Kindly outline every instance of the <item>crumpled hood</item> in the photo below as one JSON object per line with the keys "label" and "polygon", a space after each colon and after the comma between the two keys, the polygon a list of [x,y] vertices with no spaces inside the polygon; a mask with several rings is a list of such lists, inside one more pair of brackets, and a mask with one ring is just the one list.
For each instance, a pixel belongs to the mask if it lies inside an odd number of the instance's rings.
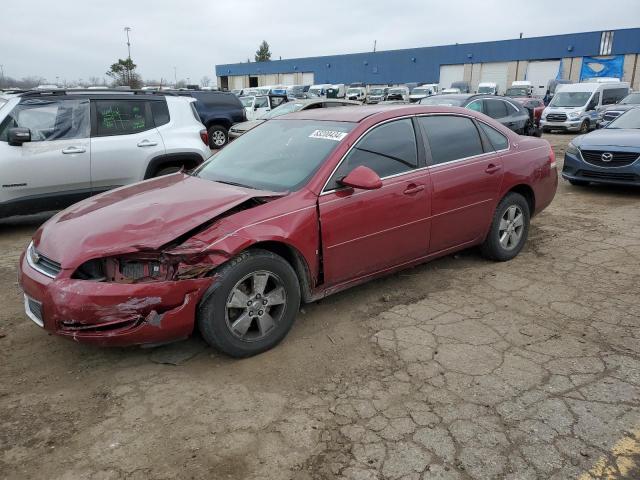
{"label": "crumpled hood", "polygon": [[622,129],[604,128],[576,138],[572,141],[575,145],[581,148],[598,147],[614,147],[614,150],[620,150],[620,147],[631,147],[635,151],[640,148],[640,130],[634,129]]}
{"label": "crumpled hood", "polygon": [[84,200],[55,215],[36,232],[34,243],[38,251],[49,258],[58,262],[65,268],[74,267],[90,259],[115,254],[156,249],[240,204],[255,197],[282,196],[275,193],[232,186],[177,173],[124,187]]}

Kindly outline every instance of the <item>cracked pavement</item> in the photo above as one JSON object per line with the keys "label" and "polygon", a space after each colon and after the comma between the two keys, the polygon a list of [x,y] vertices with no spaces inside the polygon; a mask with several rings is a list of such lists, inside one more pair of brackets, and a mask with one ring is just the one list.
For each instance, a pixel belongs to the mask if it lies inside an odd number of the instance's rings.
{"label": "cracked pavement", "polygon": [[[488,263],[473,249],[365,285],[308,306],[284,344],[260,356],[240,361],[227,359],[204,347],[197,337],[182,344],[190,360],[167,366],[160,361],[164,350],[123,349],[99,350],[45,335],[24,318],[15,276],[17,257],[39,221],[29,219],[0,224],[0,297],[5,307],[0,318],[0,478],[121,479],[169,478],[318,479],[488,480],[569,479],[587,480],[640,478],[640,220],[640,190],[601,187],[577,188],[561,182],[555,202],[533,222],[528,245],[518,258],[508,263]],[[570,135],[549,135],[560,161]],[[166,347],[173,357],[180,345]]]}

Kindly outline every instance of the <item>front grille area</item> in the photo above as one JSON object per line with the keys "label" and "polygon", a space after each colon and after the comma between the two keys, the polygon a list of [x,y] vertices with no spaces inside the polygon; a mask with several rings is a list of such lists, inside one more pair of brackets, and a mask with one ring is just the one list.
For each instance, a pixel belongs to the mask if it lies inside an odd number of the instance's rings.
{"label": "front grille area", "polygon": [[[603,150],[581,150],[582,157],[587,163],[601,167],[620,167],[627,166],[635,162],[640,156],[640,152],[611,152]],[[602,154],[609,154],[613,156],[610,161],[606,162],[602,160]]]}
{"label": "front grille area", "polygon": [[635,182],[639,181],[639,177],[637,175],[630,173],[604,172],[600,172],[584,170],[581,170],[575,175],[596,180],[609,180],[616,181]]}
{"label": "front grille area", "polygon": [[613,120],[619,116],[622,112],[616,111],[606,111],[603,116],[603,120],[608,122]]}
{"label": "front grille area", "polygon": [[568,119],[566,114],[548,114],[546,118],[547,121],[552,122],[564,122]]}

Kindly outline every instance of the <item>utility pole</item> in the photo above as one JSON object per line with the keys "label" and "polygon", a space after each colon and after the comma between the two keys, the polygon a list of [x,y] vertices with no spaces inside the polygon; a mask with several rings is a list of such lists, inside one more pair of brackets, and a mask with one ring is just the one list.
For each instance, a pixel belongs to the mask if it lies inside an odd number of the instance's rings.
{"label": "utility pole", "polygon": [[126,33],[127,41],[128,53],[128,57],[129,61],[131,59],[130,50],[130,45],[129,32],[131,31],[131,27],[126,26],[125,25],[124,30]]}
{"label": "utility pole", "polygon": [[172,67],[174,68],[174,87],[178,86],[177,85],[177,68],[176,66]]}
{"label": "utility pole", "polygon": [[0,64],[0,86],[1,88],[4,84],[4,69],[2,64]]}
{"label": "utility pole", "polygon": [[377,40],[374,40],[374,44],[373,51],[375,54],[377,45]]}

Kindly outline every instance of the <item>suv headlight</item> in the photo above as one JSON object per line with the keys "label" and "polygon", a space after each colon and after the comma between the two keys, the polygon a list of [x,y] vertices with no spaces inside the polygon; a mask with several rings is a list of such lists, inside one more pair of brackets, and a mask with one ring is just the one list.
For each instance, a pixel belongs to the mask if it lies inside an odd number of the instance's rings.
{"label": "suv headlight", "polygon": [[569,154],[576,156],[576,157],[579,156],[579,151],[577,147],[571,142],[567,145],[566,153]]}

